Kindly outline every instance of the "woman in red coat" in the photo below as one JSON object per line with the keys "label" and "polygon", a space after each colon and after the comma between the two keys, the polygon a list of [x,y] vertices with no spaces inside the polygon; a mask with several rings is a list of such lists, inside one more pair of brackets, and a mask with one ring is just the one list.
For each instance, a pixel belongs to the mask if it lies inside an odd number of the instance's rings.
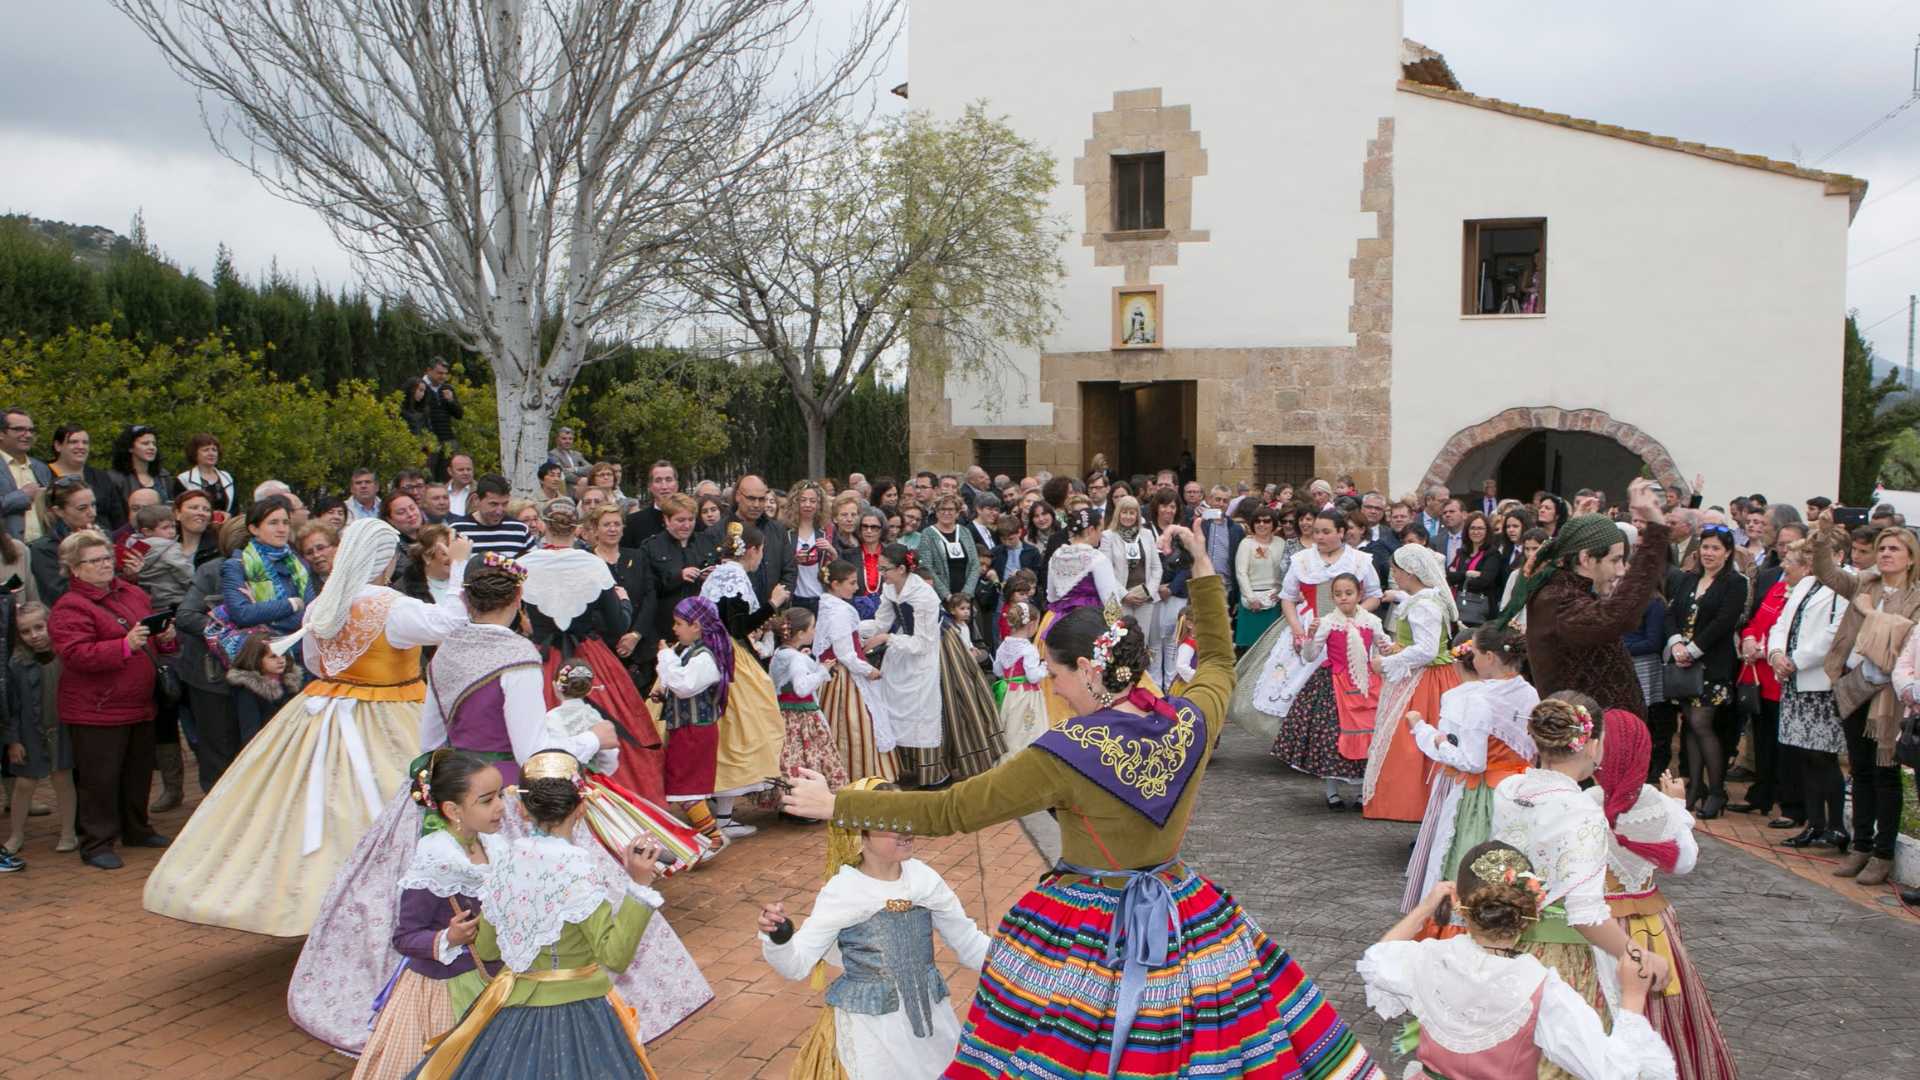
{"label": "woman in red coat", "polygon": [[156,652],[173,652],[176,639],[171,625],[155,636],[140,622],[152,613],[148,594],[116,576],[112,544],[98,531],[86,530],[69,535],[59,546],[60,565],[71,583],[50,612],[50,634],[65,675],[59,688],[57,709],[72,738],[80,856],[86,864],[101,869],[119,869],[124,863],[112,849],[116,839],[137,847],[165,847],[170,841],[151,829],[147,809],[155,763],[154,739]]}
{"label": "woman in red coat", "polygon": [[1770,828],[1797,829],[1805,826],[1805,810],[1798,776],[1783,776],[1783,763],[1778,744],[1781,691],[1778,675],[1767,658],[1768,636],[1785,606],[1788,589],[1784,576],[1776,576],[1769,587],[1764,576],[1758,577],[1765,590],[1747,623],[1739,630],[1736,648],[1742,661],[1737,682],[1742,685],[1759,684],[1760,705],[1758,714],[1749,718],[1755,777],[1744,802],[1728,806],[1730,811],[1767,814],[1778,804],[1782,816],[1769,822]]}

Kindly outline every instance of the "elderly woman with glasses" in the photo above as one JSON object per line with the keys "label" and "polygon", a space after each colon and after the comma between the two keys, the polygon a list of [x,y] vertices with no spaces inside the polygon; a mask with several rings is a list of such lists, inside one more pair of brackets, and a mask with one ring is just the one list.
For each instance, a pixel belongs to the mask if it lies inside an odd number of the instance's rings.
{"label": "elderly woman with glasses", "polygon": [[1737,678],[1736,633],[1748,603],[1748,582],[1734,566],[1735,539],[1729,527],[1713,523],[1700,528],[1699,571],[1685,576],[1670,598],[1666,614],[1667,650],[1673,663],[1682,668],[1702,666],[1701,692],[1676,697],[1683,709],[1683,728],[1689,771],[1688,806],[1702,819],[1718,818],[1726,807],[1725,774],[1731,749],[1733,687]]}
{"label": "elderly woman with glasses", "polygon": [[53,607],[49,623],[53,648],[65,671],[58,692],[58,715],[71,736],[77,797],[76,821],[82,861],[98,869],[120,869],[124,864],[113,848],[116,841],[136,847],[166,847],[170,840],[154,831],[148,817],[148,800],[155,764],[155,685],[160,653],[175,652],[176,635],[169,622],[157,634],[146,620],[152,613],[150,599],[141,588],[116,576],[113,547],[102,533],[82,528],[59,542],[59,559],[70,584]]}

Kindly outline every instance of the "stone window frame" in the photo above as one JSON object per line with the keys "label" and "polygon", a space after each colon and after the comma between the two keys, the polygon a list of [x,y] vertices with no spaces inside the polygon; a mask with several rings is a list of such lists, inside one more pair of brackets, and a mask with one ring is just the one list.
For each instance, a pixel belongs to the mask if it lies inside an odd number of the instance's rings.
{"label": "stone window frame", "polygon": [[[1210,231],[1193,228],[1193,180],[1208,174],[1208,155],[1198,132],[1192,128],[1190,105],[1165,106],[1161,87],[1114,92],[1112,109],[1092,114],[1092,137],[1083,142],[1082,156],[1073,161],[1073,181],[1084,189],[1083,246],[1093,247],[1095,267],[1123,267],[1127,285],[1148,284],[1151,267],[1177,265],[1179,244],[1210,241]],[[1115,230],[1113,157],[1149,153],[1163,154],[1163,229]]]}

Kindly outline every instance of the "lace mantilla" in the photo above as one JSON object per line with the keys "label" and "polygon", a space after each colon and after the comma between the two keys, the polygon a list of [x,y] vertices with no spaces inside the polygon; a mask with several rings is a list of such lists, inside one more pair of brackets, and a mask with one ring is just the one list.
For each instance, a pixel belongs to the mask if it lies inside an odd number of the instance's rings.
{"label": "lace mantilla", "polygon": [[757,612],[761,604],[753,585],[745,570],[739,563],[723,562],[716,566],[713,572],[701,586],[700,596],[717,604],[721,600],[727,598],[739,599],[747,605],[749,613]]}
{"label": "lace mantilla", "polygon": [[459,843],[449,832],[439,830],[422,837],[407,868],[398,881],[400,890],[424,889],[443,899],[457,895],[478,897],[486,886],[495,866],[508,856],[509,842],[497,834],[479,834],[479,841],[488,858],[488,863],[474,864]]}
{"label": "lace mantilla", "polygon": [[[1419,1019],[1422,1033],[1450,1052],[1465,1054],[1484,1052],[1518,1035],[1535,1013],[1534,994],[1552,973],[1530,954],[1510,958],[1489,953],[1464,935],[1441,941],[1403,943],[1413,947],[1369,952],[1359,961],[1359,971],[1367,986],[1367,1004],[1389,1020],[1411,1009]],[[1411,986],[1407,997],[1378,985]]]}
{"label": "lace mantilla", "polygon": [[593,552],[576,549],[546,549],[532,552],[518,558],[529,572],[522,591],[523,601],[553,621],[558,629],[565,631],[605,591],[615,585],[607,563]]}
{"label": "lace mantilla", "polygon": [[352,603],[347,620],[338,634],[328,638],[314,637],[309,643],[311,655],[316,656],[320,667],[319,674],[327,678],[338,677],[364,654],[384,631],[390,609],[400,594],[389,588],[379,586],[376,591],[356,598]]}
{"label": "lace mantilla", "polygon": [[588,851],[560,838],[537,834],[517,840],[496,867],[480,897],[488,922],[495,926],[501,958],[516,971],[529,971],[541,950],[557,943],[567,924],[584,922],[603,903],[613,901],[625,890],[624,879],[613,881],[611,864],[597,865]]}
{"label": "lace mantilla", "polygon": [[1048,597],[1050,602],[1064,598],[1092,569],[1095,561],[1107,559],[1105,553],[1091,546],[1075,542],[1066,544],[1057,549],[1048,562]]}

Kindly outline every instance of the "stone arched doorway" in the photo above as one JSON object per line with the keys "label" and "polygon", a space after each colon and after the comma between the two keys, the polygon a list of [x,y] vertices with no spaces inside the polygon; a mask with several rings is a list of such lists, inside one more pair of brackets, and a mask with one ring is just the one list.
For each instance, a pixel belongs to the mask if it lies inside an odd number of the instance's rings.
{"label": "stone arched doorway", "polygon": [[1501,495],[1528,499],[1535,490],[1546,489],[1568,495],[1585,486],[1605,491],[1611,503],[1623,499],[1627,483],[1639,475],[1650,474],[1664,486],[1688,491],[1676,462],[1659,441],[1633,425],[1616,420],[1604,411],[1591,409],[1568,410],[1555,407],[1519,407],[1506,410],[1478,424],[1463,428],[1448,439],[1420,482],[1421,489],[1443,483],[1455,492],[1477,491],[1486,479],[1496,479]]}

